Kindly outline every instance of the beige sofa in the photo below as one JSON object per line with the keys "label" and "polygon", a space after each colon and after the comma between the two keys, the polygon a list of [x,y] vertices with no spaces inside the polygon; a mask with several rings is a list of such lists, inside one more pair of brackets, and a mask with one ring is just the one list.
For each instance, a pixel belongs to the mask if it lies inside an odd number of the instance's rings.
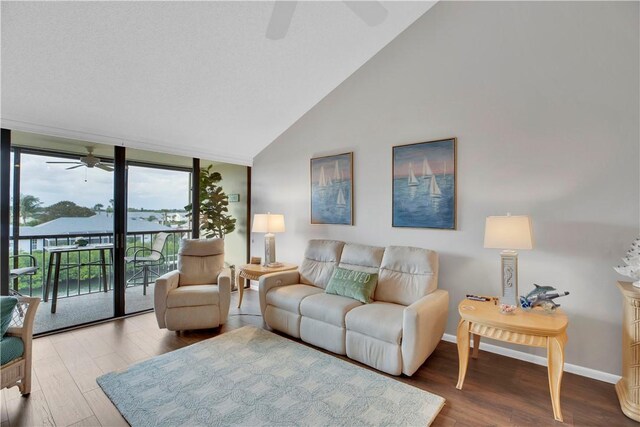
{"label": "beige sofa", "polygon": [[167,273],[156,280],[154,295],[154,308],[158,326],[174,331],[213,328],[226,323],[230,304],[231,283],[230,270],[224,268],[224,239],[182,239],[178,255],[178,270]]}
{"label": "beige sofa", "polygon": [[[311,240],[305,252],[304,259],[298,271],[275,273],[262,276],[259,283],[260,306],[264,320],[268,326],[319,347],[348,357],[392,375],[412,375],[434,350],[444,333],[448,308],[448,292],[437,289],[438,269],[438,257],[436,252],[418,248],[395,246],[384,248],[326,240]],[[326,294],[324,290],[336,266],[379,274],[373,303],[367,304],[342,296]]]}

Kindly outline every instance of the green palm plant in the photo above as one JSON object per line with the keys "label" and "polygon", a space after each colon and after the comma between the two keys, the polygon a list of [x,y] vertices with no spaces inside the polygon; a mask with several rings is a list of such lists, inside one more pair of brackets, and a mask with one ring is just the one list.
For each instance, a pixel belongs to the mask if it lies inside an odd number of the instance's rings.
{"label": "green palm plant", "polygon": [[[199,176],[200,190],[199,194],[200,202],[200,211],[199,226],[202,236],[207,237],[216,237],[223,238],[235,230],[236,220],[229,213],[228,204],[229,206],[228,196],[218,184],[222,179],[221,174],[212,170],[212,164],[205,168],[201,168]],[[193,204],[189,204],[184,208],[188,212],[187,216],[192,217],[192,212]]]}
{"label": "green palm plant", "polygon": [[22,218],[22,224],[26,226],[28,218],[33,218],[39,211],[42,204],[39,198],[32,195],[24,194],[20,194],[20,214]]}

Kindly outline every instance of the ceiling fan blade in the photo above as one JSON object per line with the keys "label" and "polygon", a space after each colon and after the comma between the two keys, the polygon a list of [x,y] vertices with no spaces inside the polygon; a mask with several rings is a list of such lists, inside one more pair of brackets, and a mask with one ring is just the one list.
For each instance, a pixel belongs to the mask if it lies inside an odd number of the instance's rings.
{"label": "ceiling fan blade", "polygon": [[345,5],[350,9],[369,26],[376,26],[384,22],[388,14],[388,10],[378,1],[344,1]]}
{"label": "ceiling fan blade", "polygon": [[80,162],[74,162],[68,161],[64,162],[56,161],[48,161],[45,163],[50,164],[83,164]]}
{"label": "ceiling fan blade", "polygon": [[276,1],[274,4],[271,17],[266,32],[266,38],[273,40],[283,39],[286,35],[290,26],[295,9],[297,5],[297,1]]}
{"label": "ceiling fan blade", "polygon": [[78,168],[84,166],[84,164],[80,164],[76,166],[73,166],[66,168],[66,170],[70,170]]}
{"label": "ceiling fan blade", "polygon": [[103,170],[110,172],[112,172],[114,169],[111,167],[101,163],[99,163],[94,166],[96,167]]}

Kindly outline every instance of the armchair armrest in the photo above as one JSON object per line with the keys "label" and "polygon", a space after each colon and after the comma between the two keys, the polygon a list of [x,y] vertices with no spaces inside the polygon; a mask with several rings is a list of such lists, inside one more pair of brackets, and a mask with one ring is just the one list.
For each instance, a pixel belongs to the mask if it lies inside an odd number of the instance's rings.
{"label": "armchair armrest", "polygon": [[165,322],[166,302],[167,296],[170,291],[178,287],[179,283],[179,272],[175,270],[165,274],[162,276],[156,279],[154,293],[154,303],[155,313],[159,327],[164,329],[166,326]]}
{"label": "armchair armrest", "polygon": [[22,319],[18,324],[12,323],[7,330],[7,335],[21,337],[26,347],[26,342],[31,340],[33,329],[33,325],[37,309],[40,302],[39,298],[21,296],[17,296],[18,302],[13,311],[18,311],[19,315]]}
{"label": "armchair armrest", "polygon": [[24,370],[23,375],[18,386],[22,395],[28,395],[31,391],[32,363],[32,344],[33,326],[37,309],[40,302],[40,298],[27,297],[23,296],[19,296],[17,306],[13,309],[17,311],[17,323],[16,320],[16,313],[13,313],[12,325],[7,329],[7,335],[19,336],[22,340],[24,347],[24,351],[22,357],[24,360]]}
{"label": "armchair armrest", "polygon": [[37,266],[37,262],[35,257],[29,254],[20,254],[16,255],[13,255],[9,256],[9,259],[18,259],[22,257],[25,257],[30,259],[30,267],[35,267]]}
{"label": "armchair armrest", "polygon": [[217,280],[217,284],[219,289],[219,300],[220,320],[220,324],[225,324],[228,317],[230,304],[231,288],[231,272],[230,268],[224,268],[220,273]]}
{"label": "armchair armrest", "polygon": [[133,246],[128,246],[125,251],[125,256],[129,256],[130,251],[134,250],[143,249],[145,248],[143,246],[139,246],[135,245]]}
{"label": "armchair armrest", "polygon": [[259,291],[260,307],[262,315],[264,316],[266,308],[266,296],[269,290],[276,287],[296,284],[300,283],[300,276],[298,271],[287,271],[283,272],[277,272],[264,275],[259,278]]}
{"label": "armchair armrest", "polygon": [[142,253],[141,257],[143,258],[147,257],[143,254],[146,252],[150,252],[150,256],[155,253],[158,254],[158,259],[153,261],[163,264],[164,262],[164,256],[162,252],[153,249],[147,248],[142,248],[137,250],[136,250],[134,254],[134,263],[138,261],[138,253]]}
{"label": "armchair armrest", "polygon": [[449,298],[448,292],[438,289],[406,307],[403,314],[403,336],[402,343],[403,373],[409,377],[419,368],[433,351],[441,339],[445,330],[448,312]]}

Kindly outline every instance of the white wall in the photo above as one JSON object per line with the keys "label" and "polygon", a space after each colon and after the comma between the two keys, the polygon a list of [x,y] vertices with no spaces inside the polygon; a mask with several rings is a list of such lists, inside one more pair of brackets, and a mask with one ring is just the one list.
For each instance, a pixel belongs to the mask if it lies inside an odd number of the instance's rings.
{"label": "white wall", "polygon": [[[253,211],[284,212],[288,231],[278,236],[279,260],[299,262],[308,238],[330,238],[376,245],[410,245],[434,249],[441,254],[440,287],[450,292],[451,302],[447,333],[454,333],[458,318],[456,306],[466,293],[496,294],[500,291],[499,250],[482,249],[485,216],[510,213],[532,215],[536,245],[534,251],[520,251],[520,291],[525,294],[534,282],[572,292],[559,301],[570,316],[567,362],[619,375],[621,363],[621,300],[614,282],[620,278],[612,270],[640,230],[639,162],[639,3],[440,2],[322,101],[255,158],[253,172]],[[458,137],[458,231],[391,228],[391,146],[451,137]],[[354,150],[355,226],[309,225],[309,158]],[[253,254],[262,255],[262,236],[254,236]],[[522,351],[545,353],[522,347]]]}

